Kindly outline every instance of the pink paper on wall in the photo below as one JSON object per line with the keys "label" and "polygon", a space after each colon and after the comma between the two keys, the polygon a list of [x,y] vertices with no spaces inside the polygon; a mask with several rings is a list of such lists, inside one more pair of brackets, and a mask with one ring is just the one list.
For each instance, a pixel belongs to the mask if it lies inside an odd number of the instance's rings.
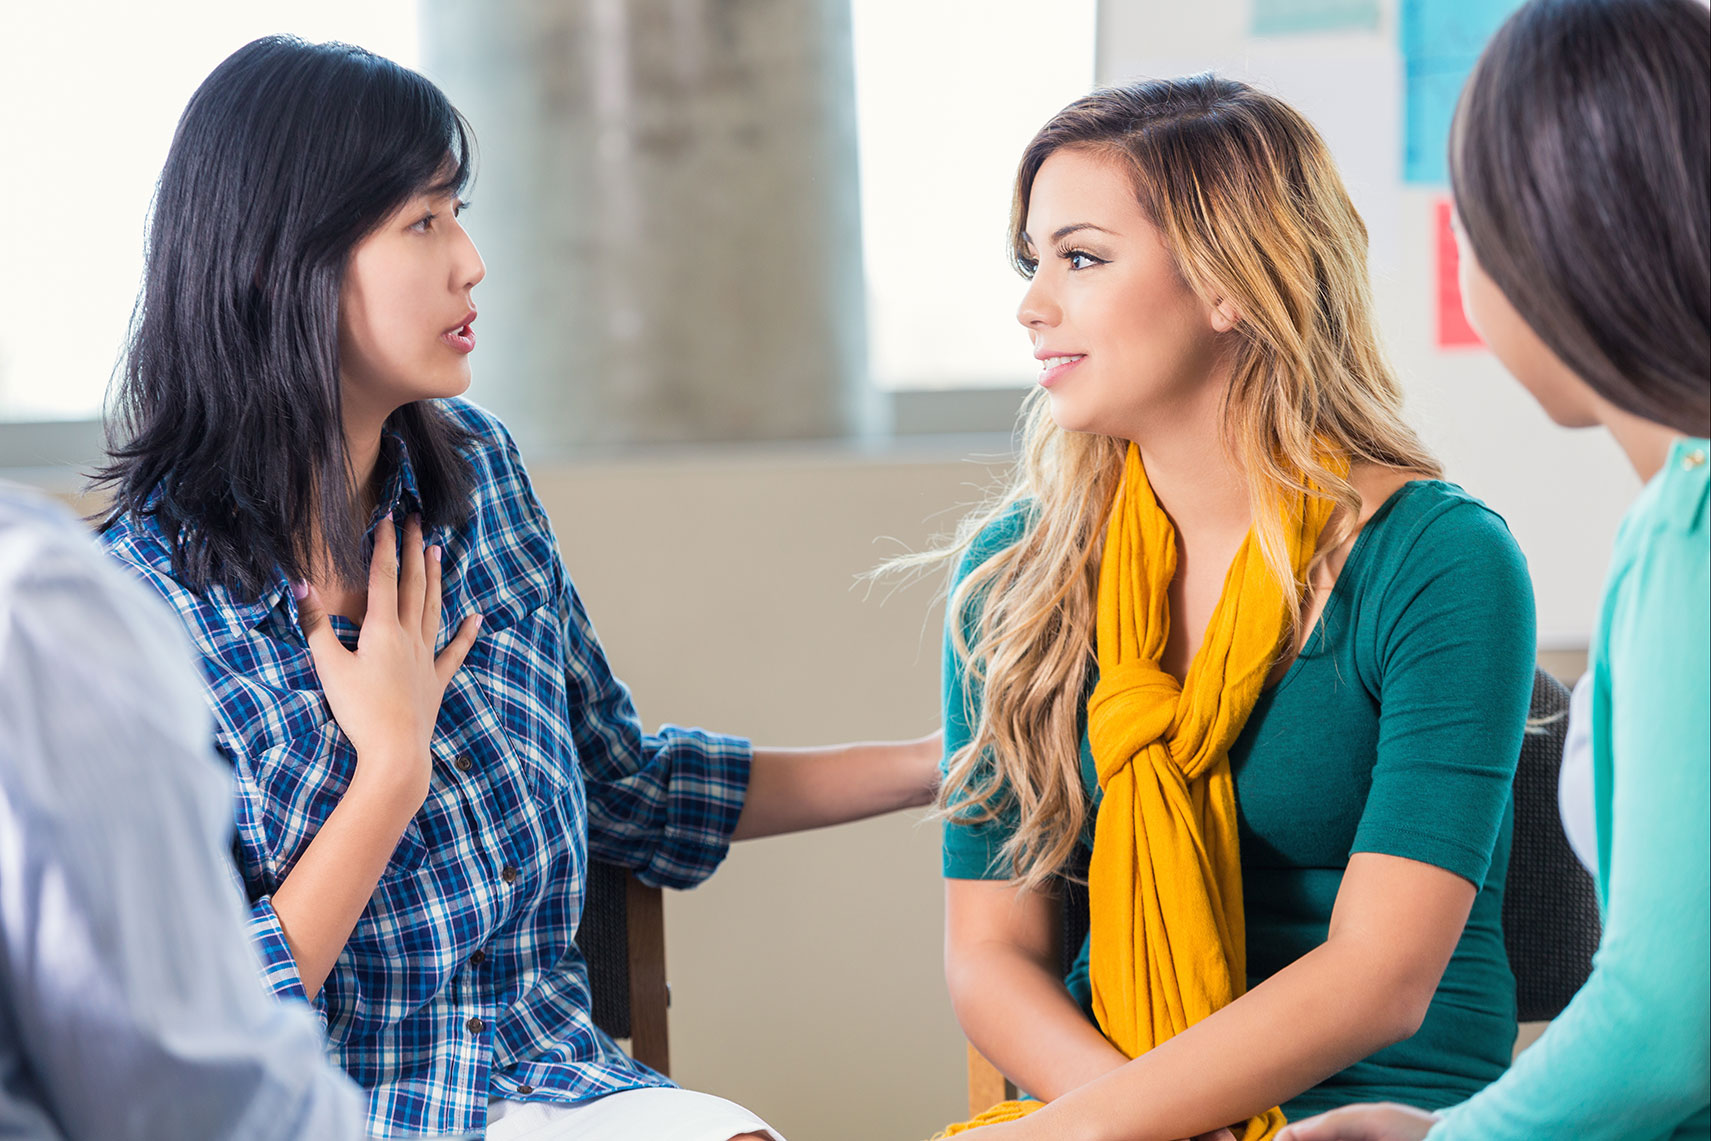
{"label": "pink paper on wall", "polygon": [[1448,199],[1441,199],[1434,204],[1435,220],[1437,287],[1437,344],[1439,348],[1482,347],[1483,343],[1467,320],[1463,307],[1458,274],[1458,251],[1452,227],[1452,205]]}

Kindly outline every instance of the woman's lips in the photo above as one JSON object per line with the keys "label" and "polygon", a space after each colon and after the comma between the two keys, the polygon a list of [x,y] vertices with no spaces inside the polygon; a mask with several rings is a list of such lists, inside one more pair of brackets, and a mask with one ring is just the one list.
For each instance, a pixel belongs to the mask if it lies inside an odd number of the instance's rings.
{"label": "woman's lips", "polygon": [[1050,387],[1063,377],[1068,371],[1085,359],[1085,354],[1067,354],[1059,356],[1050,357],[1042,359],[1042,370],[1039,377],[1039,383],[1045,387]]}
{"label": "woman's lips", "polygon": [[441,336],[442,341],[455,351],[465,354],[472,352],[475,346],[475,335],[473,331],[472,323],[467,323],[459,328],[445,332]]}

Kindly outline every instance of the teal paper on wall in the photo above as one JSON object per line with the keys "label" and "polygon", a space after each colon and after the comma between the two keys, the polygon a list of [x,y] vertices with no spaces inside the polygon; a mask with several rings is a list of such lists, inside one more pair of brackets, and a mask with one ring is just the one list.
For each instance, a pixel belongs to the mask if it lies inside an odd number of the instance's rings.
{"label": "teal paper on wall", "polygon": [[1447,147],[1450,128],[1460,91],[1488,39],[1520,4],[1520,0],[1401,0],[1399,26],[1404,77],[1403,176],[1406,183],[1440,186],[1447,185]]}
{"label": "teal paper on wall", "polygon": [[1379,27],[1380,13],[1378,0],[1253,0],[1252,33],[1257,36],[1280,35],[1343,30],[1375,30]]}

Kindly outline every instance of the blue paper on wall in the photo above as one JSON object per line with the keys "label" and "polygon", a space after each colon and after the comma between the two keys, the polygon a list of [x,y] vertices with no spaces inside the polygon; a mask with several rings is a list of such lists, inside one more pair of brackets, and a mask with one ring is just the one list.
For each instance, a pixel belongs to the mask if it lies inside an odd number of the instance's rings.
{"label": "blue paper on wall", "polygon": [[1380,12],[1378,0],[1253,0],[1253,35],[1260,36],[1351,30],[1373,30],[1379,26]]}
{"label": "blue paper on wall", "polygon": [[1460,91],[1488,39],[1519,5],[1521,0],[1401,0],[1399,26],[1404,75],[1404,128],[1403,179],[1410,184],[1442,185],[1448,183],[1446,154],[1450,127]]}

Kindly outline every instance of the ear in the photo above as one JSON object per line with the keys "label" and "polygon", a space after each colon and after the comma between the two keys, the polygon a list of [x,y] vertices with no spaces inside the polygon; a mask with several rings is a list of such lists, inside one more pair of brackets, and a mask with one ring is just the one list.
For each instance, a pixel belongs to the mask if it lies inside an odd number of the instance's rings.
{"label": "ear", "polygon": [[1234,304],[1226,298],[1220,297],[1213,305],[1210,316],[1212,327],[1219,334],[1227,333],[1234,329],[1240,322],[1240,314]]}

